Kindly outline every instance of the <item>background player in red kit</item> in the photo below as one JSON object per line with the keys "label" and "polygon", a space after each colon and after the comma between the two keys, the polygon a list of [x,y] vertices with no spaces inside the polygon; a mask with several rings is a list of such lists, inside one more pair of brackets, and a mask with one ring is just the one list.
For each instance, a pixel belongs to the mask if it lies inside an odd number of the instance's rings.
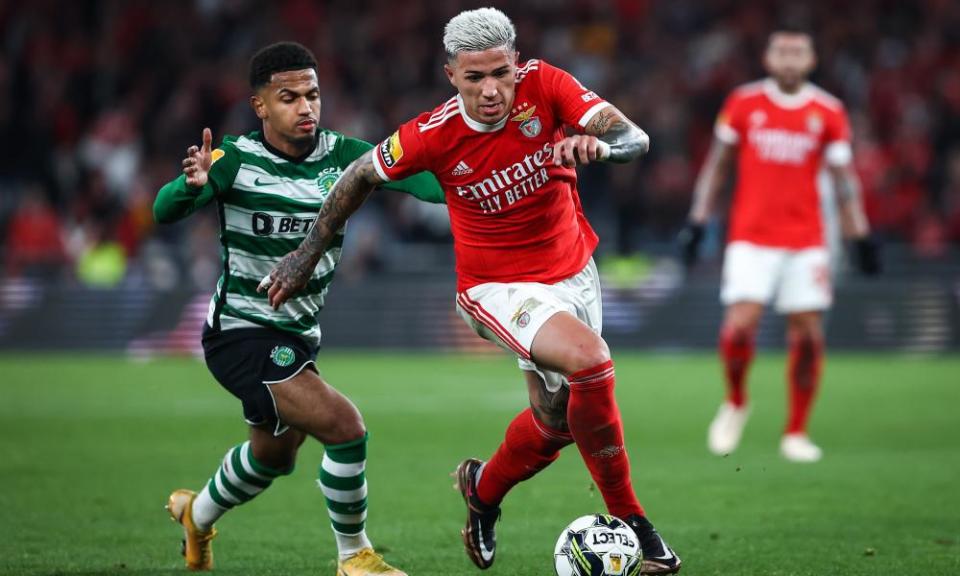
{"label": "background player in red kit", "polygon": [[866,274],[875,274],[879,267],[876,245],[869,239],[869,227],[861,205],[859,180],[853,168],[849,125],[842,102],[806,80],[816,64],[812,38],[804,32],[785,30],[771,34],[763,62],[771,77],[737,88],[728,98],[717,120],[713,145],[697,182],[688,224],[681,237],[688,266],[695,262],[705,222],[735,156],[737,160],[738,180],[732,206],[724,261],[721,300],[727,307],[720,336],[720,353],[725,366],[727,397],[710,426],[707,443],[712,452],[722,455],[736,450],[748,415],[745,387],[747,371],[754,355],[754,338],[765,305],[773,299],[776,311],[787,315],[789,416],[779,450],[791,461],[812,462],[821,459],[822,451],[806,435],[807,420],[820,378],[824,349],[821,315],[832,302],[828,254],[824,238],[816,179],[824,161],[835,184],[845,233],[854,239],[858,265]]}
{"label": "background player in red kit", "polygon": [[[526,378],[532,407],[520,413],[508,427],[503,443],[488,463],[468,458],[457,469],[458,484],[469,509],[463,536],[468,555],[480,569],[493,564],[495,548],[494,528],[502,499],[514,485],[535,475],[556,459],[562,447],[575,442],[611,514],[628,521],[638,536],[644,555],[643,574],[676,573],[681,562],[652,527],[633,492],[619,411],[614,396],[614,369],[606,343],[602,340],[599,282],[591,256],[599,240],[583,216],[577,190],[575,166],[597,160],[627,162],[647,151],[647,135],[609,104],[565,72],[541,60],[518,61],[513,24],[501,11],[486,8],[460,13],[445,26],[446,74],[459,93],[434,110],[405,123],[376,149],[354,162],[337,182],[306,240],[275,268],[268,281],[270,302],[277,306],[301,288],[332,236],[375,186],[424,169],[435,174],[445,191],[455,242],[458,282],[457,311],[480,335],[517,354]],[[565,127],[574,128],[582,133],[565,137]]]}

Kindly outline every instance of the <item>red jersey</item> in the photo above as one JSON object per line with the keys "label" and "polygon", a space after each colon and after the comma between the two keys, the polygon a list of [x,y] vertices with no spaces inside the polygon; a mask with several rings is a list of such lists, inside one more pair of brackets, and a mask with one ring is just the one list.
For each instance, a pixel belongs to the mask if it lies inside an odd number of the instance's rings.
{"label": "red jersey", "polygon": [[584,216],[576,187],[577,179],[575,169],[552,165],[552,145],[565,137],[564,126],[583,128],[593,115],[608,104],[567,73],[540,60],[530,60],[518,68],[513,109],[496,125],[481,124],[468,116],[458,95],[432,111],[405,123],[374,150],[374,166],[383,180],[396,180],[425,170],[433,173],[444,190],[454,239],[459,292],[486,282],[523,282],[556,283],[577,274],[587,264],[599,240]]}
{"label": "red jersey", "polygon": [[796,249],[824,245],[817,180],[822,158],[835,166],[851,162],[850,131],[844,107],[840,101],[814,85],[808,84],[795,94],[783,93],[771,78],[739,87],[727,99],[717,121],[715,136],[727,144],[738,145],[738,176],[731,214],[729,241],[745,241],[766,246]]}

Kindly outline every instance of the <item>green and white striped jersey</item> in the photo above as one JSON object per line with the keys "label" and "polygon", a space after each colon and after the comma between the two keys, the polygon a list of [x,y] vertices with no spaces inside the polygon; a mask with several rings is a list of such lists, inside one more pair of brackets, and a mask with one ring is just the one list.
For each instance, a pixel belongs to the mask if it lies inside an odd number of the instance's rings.
{"label": "green and white striped jersey", "polygon": [[[269,306],[266,295],[257,293],[257,285],[285,255],[296,248],[305,236],[337,179],[349,164],[373,146],[364,141],[348,138],[337,132],[319,129],[316,147],[303,158],[292,159],[268,144],[258,131],[239,137],[227,136],[212,155],[213,161],[207,183],[203,188],[188,187],[183,176],[161,188],[154,207],[155,218],[162,223],[177,220],[215,199],[219,214],[223,269],[210,305],[207,320],[212,328],[224,330],[264,326],[295,333],[314,345],[319,345],[321,335],[316,315],[323,307],[325,297],[341,257],[345,229],[340,230],[323,256],[306,288],[275,311]],[[443,193],[432,174],[421,173],[394,187],[429,201],[443,202]]]}

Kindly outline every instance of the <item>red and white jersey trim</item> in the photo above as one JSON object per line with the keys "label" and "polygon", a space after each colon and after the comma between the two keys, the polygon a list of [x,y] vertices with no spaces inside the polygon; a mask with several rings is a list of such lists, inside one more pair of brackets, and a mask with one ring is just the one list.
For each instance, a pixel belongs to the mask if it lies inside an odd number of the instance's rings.
{"label": "red and white jersey trim", "polygon": [[419,132],[423,132],[441,125],[449,118],[459,113],[459,95],[450,98],[441,109],[430,116],[426,122],[418,123]]}
{"label": "red and white jersey trim", "polygon": [[613,106],[609,103],[604,101],[597,104],[586,111],[581,117],[578,121],[578,126],[585,128],[588,121],[591,117],[601,110],[609,106]]}
{"label": "red and white jersey trim", "polygon": [[727,124],[719,122],[715,124],[714,135],[719,141],[732,146],[738,144],[740,140],[739,134],[731,127]]}
{"label": "red and white jersey trim", "polygon": [[528,61],[522,66],[517,69],[517,76],[516,80],[518,83],[531,71],[539,69],[539,60],[534,59]]}

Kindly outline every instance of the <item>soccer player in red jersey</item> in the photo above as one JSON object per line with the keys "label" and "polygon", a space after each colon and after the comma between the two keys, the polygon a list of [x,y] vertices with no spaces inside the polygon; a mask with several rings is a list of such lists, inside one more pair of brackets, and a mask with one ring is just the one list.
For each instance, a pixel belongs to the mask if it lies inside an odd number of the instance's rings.
{"label": "soccer player in red jersey", "polygon": [[[601,333],[601,311],[598,275],[591,256],[599,240],[583,215],[576,185],[576,166],[594,161],[629,162],[647,151],[648,136],[615,108],[562,70],[536,58],[520,64],[515,47],[515,31],[510,19],[497,9],[483,8],[458,14],[445,26],[446,74],[458,93],[442,105],[406,123],[372,151],[355,161],[337,182],[306,240],[276,267],[268,280],[270,302],[276,306],[300,290],[334,233],[376,186],[424,170],[434,173],[445,192],[454,236],[458,283],[457,310],[475,332],[517,355],[526,379],[531,407],[519,413],[508,427],[504,441],[488,462],[468,458],[457,469],[458,484],[469,509],[463,536],[468,555],[482,570],[493,564],[495,550],[494,528],[502,499],[512,487],[550,465],[565,445],[575,443],[610,513],[627,521],[636,533],[644,554],[643,574],[676,573],[681,563],[649,522],[632,488],[620,414],[614,396],[614,365]],[[579,132],[567,137],[567,126]]]}
{"label": "soccer player in red jersey", "polygon": [[832,302],[828,253],[825,244],[816,179],[824,163],[836,187],[844,230],[854,240],[859,268],[869,275],[879,271],[878,249],[869,236],[869,228],[860,199],[860,182],[853,168],[850,128],[842,102],[806,80],[816,63],[811,35],[796,30],[781,30],[771,34],[763,61],[770,77],[738,88],[728,97],[716,123],[714,142],[697,181],[688,225],[680,236],[688,266],[696,261],[700,240],[713,203],[726,178],[730,165],[736,157],[738,178],[732,206],[724,261],[721,300],[727,307],[718,345],[725,369],[727,395],[708,431],[708,447],[715,454],[726,455],[737,448],[747,418],[746,377],[754,352],[755,335],[765,305],[773,300],[776,311],[787,315],[789,416],[780,446],[781,454],[790,461],[809,462],[820,460],[823,451],[807,437],[807,421],[820,378],[824,349],[821,315]]}

